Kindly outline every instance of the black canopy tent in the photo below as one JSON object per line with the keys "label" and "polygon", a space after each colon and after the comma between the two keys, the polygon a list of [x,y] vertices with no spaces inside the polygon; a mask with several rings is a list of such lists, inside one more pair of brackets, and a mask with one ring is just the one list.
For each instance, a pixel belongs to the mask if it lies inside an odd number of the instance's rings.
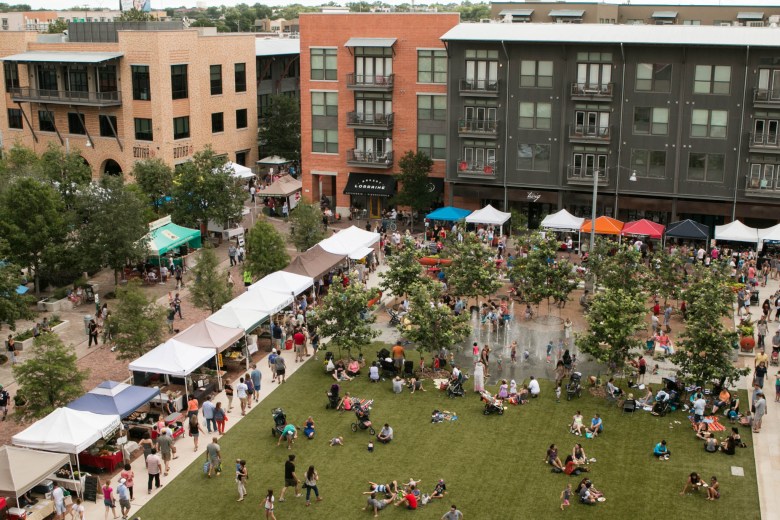
{"label": "black canopy tent", "polygon": [[709,228],[705,225],[689,219],[684,220],[671,223],[667,226],[664,236],[664,243],[667,238],[677,238],[708,241],[709,237]]}

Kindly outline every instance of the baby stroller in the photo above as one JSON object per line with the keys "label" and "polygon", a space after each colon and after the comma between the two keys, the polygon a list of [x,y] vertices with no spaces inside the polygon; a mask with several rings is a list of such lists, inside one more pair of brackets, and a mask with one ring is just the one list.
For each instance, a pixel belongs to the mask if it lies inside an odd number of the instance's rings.
{"label": "baby stroller", "polygon": [[372,399],[362,404],[356,401],[354,408],[357,421],[351,424],[351,428],[353,432],[357,432],[358,429],[365,430],[367,429],[369,434],[373,436],[376,434],[369,417],[370,413],[370,407],[373,402]]}
{"label": "baby stroller", "polygon": [[567,400],[571,400],[575,396],[579,398],[582,392],[581,381],[582,374],[579,372],[573,372],[570,377],[570,380],[566,387]]}
{"label": "baby stroller", "polygon": [[277,408],[272,411],[272,416],[274,421],[274,425],[272,428],[272,435],[275,437],[281,434],[283,430],[287,423],[286,418],[285,412],[281,408]]}
{"label": "baby stroller", "polygon": [[328,398],[328,402],[326,405],[326,409],[337,409],[340,399],[340,389],[339,385],[334,383],[330,388],[330,389],[327,393]]}
{"label": "baby stroller", "polygon": [[483,415],[489,415],[493,413],[497,413],[499,415],[503,415],[504,411],[503,400],[497,398],[493,396],[487,391],[483,391],[481,394],[481,398],[485,403],[485,407],[483,411]]}
{"label": "baby stroller", "polygon": [[461,372],[461,374],[458,378],[454,380],[449,380],[447,388],[447,396],[450,398],[462,397],[465,393],[464,387],[463,385],[465,380],[469,377]]}

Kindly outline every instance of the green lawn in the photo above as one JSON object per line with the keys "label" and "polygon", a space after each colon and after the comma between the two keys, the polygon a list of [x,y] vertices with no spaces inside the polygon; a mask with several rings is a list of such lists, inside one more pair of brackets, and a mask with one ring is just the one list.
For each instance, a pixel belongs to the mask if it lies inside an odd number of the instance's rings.
{"label": "green lawn", "polygon": [[[307,508],[303,498],[295,499],[289,491],[287,503],[277,503],[277,519],[300,518],[340,519],[371,518],[361,510],[368,481],[422,479],[422,491],[429,493],[438,478],[445,478],[449,492],[447,499],[426,506],[414,513],[394,508],[380,512],[381,518],[440,518],[452,502],[470,519],[548,518],[553,514],[574,518],[653,518],[696,519],[704,517],[755,519],[760,517],[751,437],[748,428],[741,431],[749,447],[732,456],[705,453],[681,411],[661,419],[641,411],[631,418],[586,392],[576,401],[555,403],[549,382],[542,382],[543,397],[523,406],[510,406],[504,416],[483,416],[483,405],[472,392],[452,401],[426,383],[427,393],[393,395],[389,381],[370,385],[364,376],[343,386],[353,395],[376,399],[371,418],[376,426],[388,421],[394,427],[396,440],[388,445],[378,445],[374,453],[367,452],[368,432],[350,432],[353,414],[325,410],[326,392],[332,382],[317,362],[310,361],[235,427],[221,440],[225,472],[219,479],[206,479],[200,459],[162,489],[154,500],[136,514],[143,519],[240,519],[261,518],[260,501],[270,486],[278,497],[283,480],[283,465],[289,453],[296,453],[299,476],[312,464],[319,470],[322,501]],[[548,445],[555,442],[564,456],[581,439],[588,456],[596,458],[590,474],[595,486],[605,493],[607,501],[591,508],[574,502],[564,514],[558,510],[560,492],[569,481],[575,486],[578,478],[552,473],[543,460]],[[311,441],[299,438],[293,452],[278,446],[271,434],[271,409],[282,406],[293,424],[300,425],[312,414],[317,426],[317,437]],[[689,472],[697,471],[706,479],[715,474],[721,482],[722,498],[717,502],[706,501],[703,496],[679,496]],[[566,425],[577,408],[588,418],[598,411],[604,418],[605,434],[593,440],[569,435]],[[249,472],[249,495],[245,503],[237,503],[231,460],[246,458]],[[666,438],[673,455],[669,462],[655,461],[650,452],[658,440]],[[430,416],[433,409],[457,411],[458,421],[431,425]],[[346,446],[328,448],[329,438],[343,434]],[[744,467],[745,477],[731,477],[731,465]]]}

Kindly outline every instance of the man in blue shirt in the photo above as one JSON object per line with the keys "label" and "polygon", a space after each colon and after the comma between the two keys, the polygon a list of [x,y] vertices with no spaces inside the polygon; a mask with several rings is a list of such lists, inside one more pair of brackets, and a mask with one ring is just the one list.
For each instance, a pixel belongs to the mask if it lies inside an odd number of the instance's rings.
{"label": "man in blue shirt", "polygon": [[670,451],[669,451],[665,440],[663,440],[659,443],[655,445],[653,452],[653,455],[658,458],[664,460],[668,460],[670,456]]}
{"label": "man in blue shirt", "polygon": [[259,401],[259,395],[261,384],[261,374],[259,370],[256,365],[257,364],[252,364],[252,370],[250,374],[250,377],[252,381],[253,385],[255,391],[253,393],[255,403]]}

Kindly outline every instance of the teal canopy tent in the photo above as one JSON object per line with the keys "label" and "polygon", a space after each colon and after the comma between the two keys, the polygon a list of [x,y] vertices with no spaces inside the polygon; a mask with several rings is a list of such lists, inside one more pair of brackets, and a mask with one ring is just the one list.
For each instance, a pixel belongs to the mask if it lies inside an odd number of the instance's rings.
{"label": "teal canopy tent", "polygon": [[150,255],[157,256],[161,256],[178,247],[184,245],[195,249],[201,247],[201,235],[199,230],[188,228],[172,223],[169,216],[150,224],[150,231],[145,238],[148,244]]}

